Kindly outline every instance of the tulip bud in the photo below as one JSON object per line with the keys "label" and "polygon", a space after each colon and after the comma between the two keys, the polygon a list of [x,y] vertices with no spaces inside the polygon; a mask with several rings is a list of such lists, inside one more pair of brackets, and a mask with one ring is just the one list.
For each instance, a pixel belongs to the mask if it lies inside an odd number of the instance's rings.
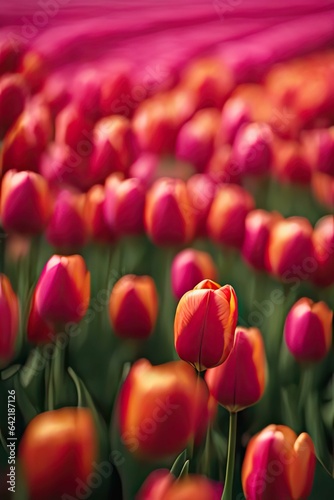
{"label": "tulip bud", "polygon": [[229,285],[221,286],[211,280],[203,280],[192,290],[186,293],[181,299],[177,307],[175,316],[174,329],[175,348],[180,358],[190,363],[199,371],[217,366],[225,361],[233,347],[234,335],[238,316],[237,299],[234,289]]}
{"label": "tulip bud", "polygon": [[46,80],[41,92],[44,101],[49,108],[54,118],[65,106],[67,106],[70,100],[70,94],[68,88],[68,78],[63,75],[59,75],[59,73],[52,73]]}
{"label": "tulip bud", "polygon": [[[196,413],[198,398],[194,398],[194,393],[202,394],[197,388],[205,383],[198,377],[190,366],[180,361],[171,362],[153,367],[147,360],[142,360],[136,362],[132,367],[121,389],[118,408],[121,438],[125,446],[140,459],[149,460],[156,460],[174,457],[182,451],[194,436],[196,425]],[[208,398],[208,393],[206,389],[204,397]]]}
{"label": "tulip bud", "polygon": [[304,297],[297,301],[288,313],[285,324],[284,333],[285,341],[290,352],[299,362],[317,362],[323,359],[328,353],[330,349],[332,341],[332,325],[333,313],[324,301],[315,303],[310,299]]}
{"label": "tulip bud", "polygon": [[235,334],[234,346],[226,361],[218,367],[208,370],[205,375],[205,379],[209,388],[210,392],[216,400],[230,412],[237,412],[257,403],[263,395],[265,389],[266,377],[266,359],[264,345],[261,333],[257,328],[249,328],[237,327]]}
{"label": "tulip bud", "polygon": [[334,240],[334,219],[333,215],[329,215],[320,219],[315,226],[312,237],[315,257],[317,265],[317,268],[312,276],[313,281],[320,286],[329,286],[334,283],[334,268],[333,264]]}
{"label": "tulip bud", "polygon": [[137,151],[136,143],[130,122],[127,118],[115,115],[110,117],[102,119],[95,125],[93,142],[94,148],[91,160],[90,169],[90,174],[94,182],[102,182],[110,173],[119,171],[126,172],[136,157]]}
{"label": "tulip bud", "polygon": [[24,52],[25,48],[20,39],[12,38],[9,34],[9,36],[4,33],[5,36],[1,39],[0,44],[0,75],[7,73],[15,72],[18,68],[20,60]]}
{"label": "tulip bud", "polygon": [[110,319],[116,335],[122,338],[144,339],[150,336],[155,326],[158,312],[158,296],[154,281],[151,277],[147,276],[124,275],[114,286],[111,293],[109,303],[109,311]]}
{"label": "tulip bud", "polygon": [[183,125],[178,134],[176,142],[176,149],[175,154],[178,159],[192,163],[198,171],[202,170],[208,161],[212,153],[216,134],[219,124],[220,116],[218,111],[214,108],[208,108],[197,112],[190,120]]}
{"label": "tulip bud", "polygon": [[70,322],[78,323],[85,315],[89,304],[90,296],[90,273],[87,271],[84,259],[79,255],[64,256],[54,255],[46,264],[36,285],[36,303],[37,311],[44,321],[57,326]]}
{"label": "tulip bud", "polygon": [[244,259],[256,269],[261,270],[266,270],[266,265],[265,260],[267,243],[270,235],[270,230],[275,221],[280,219],[281,217],[279,213],[271,213],[261,209],[255,209],[248,213],[245,220],[245,234],[243,243],[242,252]]}
{"label": "tulip bud", "polygon": [[81,156],[89,156],[91,153],[93,148],[92,143],[92,136],[93,122],[84,115],[83,111],[72,103],[70,103],[60,111],[55,120],[55,142],[59,144],[66,144]]}
{"label": "tulip bud", "polygon": [[248,500],[283,499],[295,500],[308,498],[311,492],[316,462],[314,446],[310,437],[307,433],[303,433],[298,436],[289,427],[282,425],[269,425],[251,439],[247,447],[242,469],[242,483],[245,496]]}
{"label": "tulip bud", "polygon": [[0,80],[0,114],[1,118],[0,127],[0,140],[4,136],[22,112],[24,108],[25,101],[27,97],[27,89],[23,78],[18,74],[14,74],[12,75],[5,75]]}
{"label": "tulip bud", "polygon": [[196,230],[196,236],[206,236],[206,223],[208,215],[216,190],[216,185],[209,175],[203,174],[198,174],[191,176],[187,182],[187,189],[191,205],[192,205],[195,218]]}
{"label": "tulip bud", "polygon": [[36,290],[32,297],[28,319],[27,326],[27,335],[28,341],[34,344],[40,344],[49,343],[54,340],[55,333],[54,328],[44,321],[39,312],[36,306]]}
{"label": "tulip bud", "polygon": [[15,345],[18,333],[19,321],[19,306],[18,299],[13,290],[9,280],[4,274],[0,274],[0,367],[4,367],[7,363],[11,361],[14,355],[15,349]]}
{"label": "tulip bud", "polygon": [[213,154],[205,168],[205,172],[216,184],[221,183],[240,184],[241,178],[241,171],[240,166],[233,161],[232,156],[232,150],[230,145],[225,144],[225,145],[218,147],[213,153]]}
{"label": "tulip bud", "polygon": [[236,136],[240,128],[244,125],[250,123],[251,119],[250,111],[248,105],[242,99],[238,98],[230,98],[225,103],[222,111],[220,125],[220,129],[218,135],[218,141],[223,144],[226,143],[233,144]]}
{"label": "tulip bud", "polygon": [[208,58],[206,59],[199,59],[189,65],[181,78],[180,86],[185,88],[194,94],[197,102],[197,109],[204,107],[221,107],[232,89],[233,83],[233,79],[231,73],[221,60]]}
{"label": "tulip bud", "polygon": [[245,229],[245,218],[249,211],[253,209],[255,205],[252,196],[246,190],[239,186],[235,185],[224,185],[217,191],[210,210],[207,221],[207,228],[209,236],[217,242],[222,244],[235,247],[240,248],[243,242]]}
{"label": "tulip bud", "polygon": [[217,279],[218,272],[212,258],[209,253],[200,251],[193,249],[185,249],[176,255],[173,261],[171,269],[171,273],[172,289],[175,296],[178,300],[188,291],[193,289],[197,284],[205,279],[209,279],[213,281]]}
{"label": "tulip bud", "polygon": [[123,63],[113,63],[112,67],[107,68],[106,74],[102,79],[100,86],[100,108],[103,115],[108,116],[115,114],[119,114],[129,118],[132,115],[133,109],[128,103],[127,98],[131,98],[132,83],[131,80],[131,68],[127,65],[129,64],[121,62]]}
{"label": "tulip bud", "polygon": [[84,212],[84,216],[89,233],[93,240],[104,242],[112,242],[115,238],[115,234],[110,228],[107,222],[104,211],[105,198],[105,190],[103,186],[99,185],[95,185],[87,192],[86,199],[86,203]]}
{"label": "tulip bud", "polygon": [[148,477],[137,495],[136,500],[184,500],[188,499],[199,500],[205,499],[212,500],[220,500],[223,490],[222,484],[208,479],[204,476],[191,474],[186,477],[178,480],[172,475],[168,469],[159,469],[152,472]]}
{"label": "tulip bud", "polygon": [[161,178],[155,182],[150,190],[147,194],[145,210],[145,222],[147,233],[154,243],[158,245],[171,245],[188,243],[194,237],[195,223],[194,214],[185,183],[181,179]]}
{"label": "tulip bud", "polygon": [[99,107],[100,103],[101,84],[99,72],[91,68],[80,70],[73,80],[72,98],[78,108],[82,111],[85,116],[94,121],[99,117],[100,113]]}
{"label": "tulip bud", "polygon": [[144,153],[132,164],[129,170],[129,178],[135,178],[141,181],[146,188],[149,187],[156,178],[158,167],[159,161],[159,157],[156,155],[148,153]]}
{"label": "tulip bud", "polygon": [[17,172],[14,170],[10,170],[4,175],[1,188],[1,199],[0,208],[2,223],[5,230],[9,232],[16,232],[28,235],[33,235],[42,232],[47,222],[50,211],[50,206],[48,185],[44,178],[38,174],[28,171]]}
{"label": "tulip bud", "polygon": [[306,140],[310,143],[310,154],[312,155],[314,168],[318,171],[328,175],[334,176],[334,127],[330,127],[329,129],[324,129],[314,130],[310,132],[307,136]]}
{"label": "tulip bud", "polygon": [[312,190],[314,196],[319,203],[331,211],[334,211],[334,180],[332,176],[327,175],[320,172],[314,172],[311,182]]}
{"label": "tulip bud", "polygon": [[291,217],[283,220],[277,220],[271,228],[266,251],[266,266],[269,271],[276,276],[281,277],[286,284],[299,282],[310,277],[314,271],[314,260],[312,240],[312,227],[307,219],[300,217]]}
{"label": "tulip bud", "polygon": [[279,180],[283,182],[287,182],[303,184],[309,184],[311,179],[312,171],[312,167],[310,161],[306,156],[302,145],[295,141],[276,141],[274,149],[274,160],[273,164],[275,173]]}
{"label": "tulip bud", "polygon": [[104,212],[107,223],[113,232],[120,235],[130,235],[143,233],[144,228],[144,220],[145,192],[143,186],[139,180],[132,178],[121,181],[119,176],[111,175],[106,182],[105,195]]}
{"label": "tulip bud", "polygon": [[84,216],[84,212],[86,200],[86,195],[73,192],[66,190],[61,190],[58,195],[54,205],[53,212],[46,231],[46,237],[50,244],[58,248],[63,248],[68,249],[80,247],[87,241],[87,224]]}
{"label": "tulip bud", "polygon": [[10,169],[38,171],[41,155],[50,139],[52,134],[51,119],[49,111],[37,98],[28,103],[26,107],[4,138],[2,154],[2,167],[4,172]]}
{"label": "tulip bud", "polygon": [[247,175],[261,175],[267,173],[270,169],[271,165],[272,153],[271,149],[272,135],[271,131],[268,125],[263,123],[251,123],[242,126],[237,133],[233,144],[232,155],[232,161],[239,166],[240,173]]}
{"label": "tulip bud", "polygon": [[97,435],[91,413],[87,408],[63,408],[41,413],[31,420],[23,435],[19,448],[19,458],[30,499],[38,500],[58,500],[67,496],[77,496],[78,484],[85,484],[93,471],[94,461],[98,459],[97,453]]}

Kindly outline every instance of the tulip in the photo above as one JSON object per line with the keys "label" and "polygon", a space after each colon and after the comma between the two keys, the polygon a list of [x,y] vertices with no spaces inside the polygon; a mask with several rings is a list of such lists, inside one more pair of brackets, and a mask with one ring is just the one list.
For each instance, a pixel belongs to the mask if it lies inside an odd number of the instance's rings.
{"label": "tulip", "polygon": [[0,75],[7,73],[15,72],[18,68],[20,60],[24,52],[24,46],[21,40],[8,36],[4,36],[0,42]]}
{"label": "tulip", "polygon": [[23,56],[20,67],[20,71],[29,85],[33,93],[39,91],[43,85],[45,81],[48,71],[47,62],[45,56],[38,52],[34,50],[28,50]]}
{"label": "tulip", "polygon": [[205,59],[198,59],[190,64],[186,69],[181,77],[181,81],[180,85],[189,91],[194,94],[197,104],[197,108],[210,107],[221,107],[226,99],[232,88],[233,84],[233,78],[230,71],[220,59],[207,58]]}
{"label": "tulip", "polygon": [[333,313],[324,301],[314,302],[310,299],[304,297],[297,301],[290,310],[285,321],[284,334],[285,341],[289,350],[298,362],[317,362],[323,359],[328,353],[330,349],[332,341],[332,325]]}
{"label": "tulip", "polygon": [[78,109],[82,111],[85,116],[94,121],[99,117],[100,113],[99,104],[100,106],[101,80],[100,75],[98,71],[91,68],[80,70],[73,80],[72,98]]}
{"label": "tulip", "polygon": [[30,235],[41,233],[45,227],[50,213],[50,209],[49,192],[47,183],[41,175],[28,171],[17,172],[14,170],[8,170],[3,178],[1,200],[0,207],[2,223],[5,230],[9,232],[15,232]]}
{"label": "tulip", "polygon": [[77,491],[81,484],[85,484],[93,471],[94,461],[98,459],[97,452],[97,435],[91,413],[87,408],[63,408],[41,413],[31,420],[26,429],[20,443],[18,454],[24,478],[30,498],[36,500],[58,500],[67,496],[77,496]]}
{"label": "tulip", "polygon": [[276,141],[274,148],[274,162],[273,162],[275,174],[281,182],[288,182],[308,185],[310,183],[312,172],[312,167],[309,158],[307,158],[302,145],[295,141]]}
{"label": "tulip", "polygon": [[226,144],[225,145],[217,147],[205,168],[205,173],[216,183],[221,183],[240,184],[241,178],[241,171],[240,166],[233,161],[232,156],[232,149],[230,145]]}
{"label": "tulip", "polygon": [[272,153],[271,149],[272,135],[269,126],[263,123],[250,123],[242,126],[237,133],[233,144],[232,155],[232,161],[239,166],[240,172],[247,175],[261,175],[266,173],[270,170]]}
{"label": "tulip", "polygon": [[193,396],[200,393],[208,400],[208,391],[199,389],[204,383],[195,373],[191,367],[182,361],[175,361],[153,367],[147,360],[142,360],[136,362],[132,367],[127,378],[122,386],[119,399],[118,410],[121,437],[124,444],[135,456],[143,460],[156,460],[174,457],[182,451],[193,438],[196,431],[197,420],[196,416],[199,399]]}
{"label": "tulip", "polygon": [[254,207],[254,201],[252,197],[246,190],[239,186],[235,185],[224,185],[217,191],[210,210],[207,221],[207,228],[209,236],[215,241],[221,244],[241,248],[243,242],[245,229],[245,219],[247,215]]}
{"label": "tulip", "polygon": [[175,478],[167,469],[159,469],[152,472],[145,481],[138,494],[135,500],[184,500],[189,499],[200,500],[204,499],[213,500],[220,500],[223,488],[221,484],[215,481],[211,481],[204,476],[192,474],[178,481]]}
{"label": "tulip", "polygon": [[68,322],[79,322],[85,315],[89,304],[90,294],[90,273],[87,271],[84,259],[79,255],[64,256],[54,255],[46,264],[36,285],[36,306],[39,314],[43,320],[57,326],[62,325]]}
{"label": "tulip", "polygon": [[312,240],[312,227],[307,219],[300,217],[292,217],[282,220],[277,220],[271,229],[266,250],[266,267],[274,275],[282,278],[285,284],[293,284],[297,285],[302,280],[308,279],[314,271],[314,260]]}
{"label": "tulip", "polygon": [[117,234],[122,235],[133,235],[142,233],[144,229],[145,190],[141,182],[137,179],[132,178],[121,181],[119,176],[115,175],[111,175],[106,181],[104,211],[105,218],[111,230]]}
{"label": "tulip", "polygon": [[224,362],[232,350],[238,313],[237,306],[237,298],[234,290],[229,284],[222,287],[215,282],[208,280],[202,280],[195,288],[184,295],[178,304],[175,316],[174,329],[175,348],[180,358],[190,363],[199,371],[216,366]]}
{"label": "tulip", "polygon": [[19,321],[19,306],[18,299],[13,290],[9,280],[4,274],[0,274],[0,367],[5,366],[13,358],[15,350],[15,345],[18,333]]}
{"label": "tulip", "polygon": [[32,297],[28,319],[27,326],[27,337],[28,341],[34,344],[42,344],[49,343],[54,340],[55,332],[53,327],[43,320],[36,306],[36,290]]}
{"label": "tulip", "polygon": [[242,99],[238,98],[229,98],[224,105],[221,116],[220,127],[218,135],[218,142],[223,144],[226,143],[233,144],[234,141],[239,129],[244,125],[250,123],[251,119],[249,107]]}
{"label": "tulip", "polygon": [[137,148],[135,139],[130,122],[127,118],[115,115],[110,117],[102,119],[95,125],[93,139],[93,144],[94,148],[90,165],[90,174],[94,182],[102,182],[110,174],[117,171],[126,172],[136,158],[137,152]]}
{"label": "tulip", "polygon": [[245,496],[248,500],[281,499],[288,499],[295,500],[308,498],[311,492],[316,462],[315,452],[313,443],[308,433],[303,433],[298,436],[289,427],[282,425],[269,425],[251,439],[247,447],[242,469],[242,483]]}
{"label": "tulip", "polygon": [[84,212],[89,234],[94,240],[102,242],[110,242],[115,239],[115,235],[107,223],[104,211],[105,199],[106,199],[104,186],[99,185],[95,185],[87,192],[86,199],[86,203]]}
{"label": "tulip", "polygon": [[193,289],[197,284],[205,279],[209,279],[213,281],[217,279],[218,272],[211,256],[206,252],[199,251],[194,249],[185,249],[176,255],[172,263],[171,272],[172,289],[175,296],[179,301],[186,292]]}
{"label": "tulip", "polygon": [[209,388],[210,392],[219,403],[231,412],[238,412],[258,402],[263,395],[265,389],[266,375],[266,358],[263,340],[260,331],[256,328],[249,328],[237,327],[235,334],[234,346],[229,356],[225,362],[219,366],[208,370],[205,375],[205,379]]}
{"label": "tulip", "polygon": [[111,293],[109,303],[109,311],[110,319],[116,335],[122,338],[144,339],[150,336],[155,326],[158,312],[158,296],[154,281],[151,277],[147,276],[124,275],[114,286]]}
{"label": "tulip", "polygon": [[312,156],[312,161],[314,169],[325,174],[329,175],[334,176],[334,127],[330,127],[329,129],[320,129],[311,131],[305,138],[305,144],[307,140],[310,144],[310,153]]}
{"label": "tulip", "polygon": [[267,243],[269,238],[271,226],[281,217],[278,213],[271,213],[261,209],[255,209],[248,213],[245,220],[245,234],[243,243],[242,252],[244,259],[256,269],[265,271],[266,267],[265,259]]}
{"label": "tulip", "polygon": [[101,111],[104,116],[109,116],[115,114],[119,114],[129,118],[132,114],[133,110],[129,105],[125,99],[131,95],[132,86],[131,77],[131,69],[127,63],[123,62],[116,62],[107,71],[105,75],[102,77],[100,87],[100,104],[99,106]]}
{"label": "tulip", "polygon": [[24,81],[21,75],[16,74],[12,75],[5,75],[0,80],[0,114],[1,118],[0,129],[0,137],[1,139],[15,122],[23,110],[26,98],[27,98],[27,89]]}
{"label": "tulip", "polygon": [[178,159],[192,163],[198,171],[202,170],[208,161],[213,151],[214,141],[219,124],[220,116],[218,111],[214,108],[208,108],[197,112],[190,120],[183,125],[178,134],[176,142],[176,149],[175,154]]}
{"label": "tulip", "polygon": [[197,174],[192,176],[191,176],[187,182],[187,189],[191,205],[192,205],[195,218],[196,230],[196,236],[206,236],[206,222],[216,190],[216,184],[209,175],[203,174]]}
{"label": "tulip", "polygon": [[150,186],[155,179],[158,168],[159,158],[157,155],[152,154],[148,153],[144,153],[132,164],[129,170],[129,178],[135,178],[141,181],[146,188]]}
{"label": "tulip", "polygon": [[317,267],[312,278],[315,283],[321,286],[329,286],[334,283],[334,268],[333,263],[334,241],[334,218],[331,214],[322,218],[317,222],[312,235],[314,251]]}
{"label": "tulip", "polygon": [[311,184],[313,194],[317,201],[323,206],[332,211],[334,210],[334,181],[333,177],[323,173],[319,172],[315,172],[312,177]]}
{"label": "tulip", "polygon": [[185,183],[181,179],[161,178],[154,183],[147,195],[145,209],[145,222],[147,233],[154,243],[158,245],[169,245],[182,244],[190,242],[194,235],[195,225],[194,214]]}
{"label": "tulip", "polygon": [[2,164],[3,172],[12,169],[37,171],[39,166],[41,155],[50,139],[52,134],[51,119],[49,110],[37,98],[31,100],[4,138],[2,154]]}
{"label": "tulip", "polygon": [[84,245],[87,239],[87,224],[84,218],[84,212],[86,200],[86,195],[73,192],[66,190],[61,190],[58,195],[55,202],[52,215],[49,222],[46,232],[46,237],[50,244],[59,248],[75,248]]}
{"label": "tulip", "polygon": [[49,108],[53,116],[55,118],[63,108],[68,105],[71,96],[68,87],[68,79],[65,77],[61,77],[58,73],[48,76],[41,91],[43,99]]}
{"label": "tulip", "polygon": [[79,107],[72,103],[70,103],[60,111],[55,120],[55,142],[59,144],[66,144],[82,157],[90,156],[93,148],[92,143],[92,134],[93,124],[92,120],[85,116],[83,112]]}

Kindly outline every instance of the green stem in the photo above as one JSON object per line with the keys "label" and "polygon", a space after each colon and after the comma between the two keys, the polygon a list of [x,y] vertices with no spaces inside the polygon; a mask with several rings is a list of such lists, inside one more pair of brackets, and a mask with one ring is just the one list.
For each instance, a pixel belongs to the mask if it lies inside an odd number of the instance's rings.
{"label": "green stem", "polygon": [[223,494],[222,496],[222,500],[232,500],[233,480],[234,475],[235,457],[236,440],[237,422],[237,413],[230,412],[229,425],[229,431],[228,450],[227,461],[226,474]]}

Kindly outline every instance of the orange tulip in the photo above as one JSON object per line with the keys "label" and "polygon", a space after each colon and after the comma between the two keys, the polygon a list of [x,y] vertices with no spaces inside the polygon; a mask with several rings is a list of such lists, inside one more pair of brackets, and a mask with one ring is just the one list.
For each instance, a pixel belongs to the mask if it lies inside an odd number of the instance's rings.
{"label": "orange tulip", "polygon": [[[181,452],[194,437],[199,424],[198,417],[198,408],[203,407],[200,399],[208,400],[208,391],[203,381],[197,377],[193,369],[182,361],[171,362],[153,367],[147,360],[142,359],[136,362],[132,367],[121,389],[118,409],[121,437],[126,447],[140,459],[151,460],[174,457]],[[194,397],[197,393],[198,397]]]}
{"label": "orange tulip", "polygon": [[152,333],[157,319],[158,309],[158,296],[154,281],[150,276],[146,276],[124,275],[114,286],[110,295],[109,308],[110,319],[115,331],[115,334],[122,338],[145,339]]}
{"label": "orange tulip", "polygon": [[231,412],[236,412],[241,410],[258,402],[264,393],[266,377],[266,359],[264,345],[260,331],[256,328],[248,328],[237,327],[235,334],[234,346],[229,356],[225,362],[219,366],[211,369],[206,372],[205,379],[212,395],[219,403]]}
{"label": "orange tulip", "polygon": [[15,232],[27,235],[33,235],[42,232],[46,225],[50,212],[50,208],[49,191],[47,183],[41,175],[29,171],[19,172],[10,169],[3,177],[1,189],[1,202],[0,207],[2,223],[5,230],[9,232]]}
{"label": "orange tulip", "polygon": [[70,495],[77,497],[78,493],[82,487],[82,483],[86,484],[94,470],[95,461],[97,457],[97,435],[92,416],[89,410],[85,408],[63,408],[58,410],[45,412],[38,415],[31,421],[25,431],[19,446],[19,457],[30,498],[34,500],[57,500]]}
{"label": "orange tulip", "polygon": [[171,245],[187,243],[194,237],[195,225],[194,212],[189,197],[185,183],[180,179],[162,178],[155,182],[149,192],[147,193],[145,211],[145,221],[147,233],[154,243],[158,245]]}
{"label": "orange tulip", "polygon": [[253,437],[248,444],[242,468],[242,483],[245,496],[249,500],[285,499],[298,500],[308,498],[311,492],[316,461],[313,442],[307,433],[303,433],[298,436],[289,427],[282,425],[270,425]]}
{"label": "orange tulip", "polygon": [[13,358],[15,349],[15,343],[18,335],[19,317],[19,306],[18,299],[13,290],[9,280],[4,274],[0,274],[0,367],[4,366]]}
{"label": "orange tulip", "polygon": [[199,371],[216,366],[224,362],[232,350],[238,314],[237,299],[234,289],[229,285],[221,286],[214,282],[209,280],[203,280],[194,289],[186,293],[181,299],[176,310],[174,328],[175,348],[180,357],[194,366]]}
{"label": "orange tulip", "polygon": [[86,312],[89,304],[90,294],[90,273],[87,271],[84,259],[79,255],[65,256],[53,255],[46,264],[36,285],[36,306],[39,314],[43,320],[57,326],[62,325],[68,322],[78,322],[82,319]]}

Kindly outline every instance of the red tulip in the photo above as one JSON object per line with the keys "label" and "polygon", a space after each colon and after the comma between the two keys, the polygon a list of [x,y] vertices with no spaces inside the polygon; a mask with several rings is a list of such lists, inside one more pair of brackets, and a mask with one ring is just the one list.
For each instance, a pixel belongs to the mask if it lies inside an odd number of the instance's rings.
{"label": "red tulip", "polygon": [[19,458],[27,487],[29,498],[36,500],[56,500],[68,496],[77,496],[82,483],[86,484],[94,470],[97,458],[97,435],[91,413],[87,408],[63,408],[58,410],[40,413],[28,424],[19,446]]}
{"label": "red tulip", "polygon": [[145,188],[149,187],[156,178],[157,171],[159,162],[159,158],[156,154],[144,153],[132,164],[129,170],[129,178],[135,178],[141,181]]}
{"label": "red tulip", "polygon": [[312,276],[312,280],[317,284],[321,286],[329,286],[334,283],[334,268],[333,263],[334,255],[333,257],[334,247],[334,218],[331,214],[320,219],[315,226],[312,237],[315,257],[317,266],[313,275]]}
{"label": "red tulip", "polygon": [[285,341],[290,352],[299,362],[317,362],[323,359],[328,353],[330,349],[332,341],[332,327],[333,313],[324,301],[315,303],[310,299],[304,297],[297,301],[288,313],[285,324],[284,333]]}
{"label": "red tulip", "polygon": [[87,270],[84,260],[80,255],[65,256],[53,255],[46,264],[36,285],[36,306],[39,314],[43,320],[56,326],[60,326],[68,322],[79,322],[85,315],[89,304],[90,294],[90,274]]}
{"label": "red tulip", "polygon": [[187,182],[187,188],[188,194],[195,218],[196,230],[196,236],[206,236],[206,222],[216,190],[216,185],[209,175],[203,174],[198,174],[191,176]]}
{"label": "red tulip", "polygon": [[59,144],[66,144],[80,156],[87,157],[92,153],[93,146],[92,145],[92,134],[93,124],[92,120],[88,118],[80,108],[72,103],[70,103],[60,111],[55,120],[55,142]]}
{"label": "red tulip", "polygon": [[266,358],[263,340],[260,331],[256,328],[248,328],[237,327],[235,334],[234,346],[226,361],[218,367],[208,370],[205,375],[205,379],[209,388],[210,392],[219,403],[231,412],[236,412],[244,409],[258,402],[263,395],[265,389],[266,375]]}
{"label": "red tulip", "polygon": [[217,147],[205,168],[205,172],[216,184],[219,183],[240,184],[241,178],[241,170],[240,165],[235,163],[232,158],[232,149],[230,145],[226,144],[225,145]]}
{"label": "red tulip", "polygon": [[14,292],[8,278],[4,274],[0,274],[0,367],[2,367],[12,360],[15,350],[15,345],[18,333],[19,321],[19,305],[17,297]]}
{"label": "red tulip", "polygon": [[272,136],[270,127],[266,124],[262,123],[251,123],[242,126],[237,133],[233,144],[232,157],[232,161],[239,166],[241,173],[245,175],[261,175],[266,173],[270,170],[272,153],[271,148]]}
{"label": "red tulip", "polygon": [[334,176],[334,128],[333,126],[328,129],[323,129],[313,130],[309,132],[305,138],[305,146],[307,146],[306,141],[310,144],[309,148],[309,152],[311,155],[313,166],[314,169],[325,174],[329,175]]}
{"label": "red tulip", "polygon": [[295,141],[276,141],[274,145],[274,159],[273,163],[274,167],[274,171],[279,180],[283,182],[287,182],[303,184],[309,184],[312,176],[312,166],[310,160],[306,155],[303,146],[299,143]]}
{"label": "red tulip", "polygon": [[145,210],[145,221],[147,233],[156,245],[168,245],[183,244],[189,242],[194,237],[195,224],[194,215],[185,183],[181,179],[161,178],[155,182],[147,194]]}
{"label": "red tulip", "polygon": [[128,96],[131,96],[131,91],[133,87],[133,84],[131,80],[131,67],[125,62],[113,62],[107,70],[105,76],[104,74],[101,81],[100,98],[100,108],[103,115],[108,116],[115,114],[119,114],[129,118],[132,114],[133,110],[126,100]]}
{"label": "red tulip", "polygon": [[224,185],[217,191],[210,210],[207,221],[207,228],[209,236],[218,243],[239,248],[240,248],[243,242],[245,229],[245,219],[247,215],[254,207],[254,201],[252,197],[246,190],[239,186],[235,185]]}
{"label": "red tulip", "polygon": [[186,249],[177,254],[173,261],[171,269],[171,277],[173,293],[178,300],[187,292],[193,289],[197,284],[205,279],[209,279],[213,281],[217,279],[218,272],[212,258],[208,253],[192,249]]}
{"label": "red tulip", "polygon": [[232,350],[238,314],[237,305],[237,298],[233,288],[229,285],[221,286],[209,280],[204,280],[182,297],[178,305],[175,316],[174,328],[175,348],[180,358],[194,365],[199,371],[216,366],[224,362]]}
{"label": "red tulip", "polygon": [[0,114],[1,118],[0,129],[0,138],[3,138],[4,136],[22,112],[24,108],[25,101],[28,93],[24,80],[19,74],[11,74],[3,76],[0,80]]}
{"label": "red tulip", "polygon": [[205,383],[198,377],[190,366],[181,361],[172,362],[157,366],[153,366],[146,360],[141,359],[132,366],[129,374],[122,387],[119,400],[118,410],[121,438],[126,447],[140,459],[155,460],[174,457],[182,451],[193,437],[196,431],[197,423],[196,415],[199,398],[193,397],[196,393],[204,395],[207,402],[208,392],[197,389]]}
{"label": "red tulip", "polygon": [[41,233],[44,229],[47,223],[50,213],[50,199],[48,185],[44,178],[40,175],[30,171],[26,171],[18,172],[14,170],[8,170],[3,178],[1,189],[1,202],[0,207],[2,223],[5,230],[9,232],[15,232],[30,235]]}
{"label": "red tulip", "polygon": [[242,469],[242,481],[244,494],[248,500],[283,499],[299,500],[308,498],[311,492],[313,482],[316,460],[313,442],[308,434],[302,433],[298,438],[293,430],[283,425],[269,425],[251,439],[247,447]]}
{"label": "red tulip", "polygon": [[104,207],[106,197],[104,187],[100,185],[94,185],[87,193],[86,198],[85,211],[84,209],[85,218],[89,233],[93,240],[104,242],[112,242],[115,238],[115,233],[110,228],[106,220]]}
{"label": "red tulip", "polygon": [[226,143],[233,144],[234,141],[239,129],[244,125],[249,123],[251,119],[250,111],[248,106],[242,99],[238,98],[231,98],[226,101],[222,110],[220,128],[218,138],[218,142],[223,144]]}
{"label": "red tulip", "polygon": [[334,181],[333,177],[323,173],[319,172],[315,172],[312,177],[311,183],[313,194],[314,196],[321,205],[332,211],[334,210]]}
{"label": "red tulip", "polygon": [[158,296],[154,281],[151,277],[145,276],[125,275],[116,283],[111,292],[109,304],[109,311],[111,322],[117,335],[122,338],[145,339],[152,333],[157,319],[158,309]]}

